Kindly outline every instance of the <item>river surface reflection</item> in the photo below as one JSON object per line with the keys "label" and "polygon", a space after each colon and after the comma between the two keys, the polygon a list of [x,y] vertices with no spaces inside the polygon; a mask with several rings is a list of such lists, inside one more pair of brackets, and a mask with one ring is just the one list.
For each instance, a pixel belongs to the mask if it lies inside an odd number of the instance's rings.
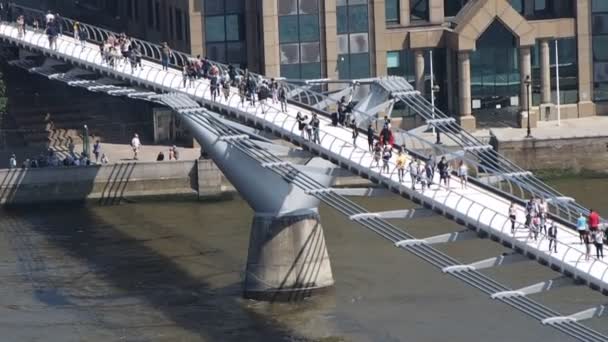
{"label": "river surface reflection", "polygon": [[[112,206],[77,205],[43,206],[2,210],[0,247],[0,300],[2,341],[375,341],[571,341],[568,337],[542,325],[509,307],[491,300],[476,290],[448,276],[413,256],[396,248],[327,207],[320,208],[336,284],[334,291],[299,303],[268,304],[240,299],[252,212],[242,200],[236,198],[215,202],[178,201],[131,203]],[[583,286],[573,286],[533,297],[566,315],[604,302],[606,297]],[[608,189],[606,178],[583,180],[561,180],[552,182],[561,190],[604,214],[608,213],[608,199],[603,195]],[[552,278],[559,274],[530,260],[484,272],[513,288]],[[491,241],[479,239],[441,246],[442,250],[464,263],[498,255],[507,249]],[[462,229],[457,224],[438,217],[395,223],[418,238]],[[371,210],[403,209],[414,205],[398,197],[356,200]],[[585,323],[606,335],[608,328],[600,318]]]}

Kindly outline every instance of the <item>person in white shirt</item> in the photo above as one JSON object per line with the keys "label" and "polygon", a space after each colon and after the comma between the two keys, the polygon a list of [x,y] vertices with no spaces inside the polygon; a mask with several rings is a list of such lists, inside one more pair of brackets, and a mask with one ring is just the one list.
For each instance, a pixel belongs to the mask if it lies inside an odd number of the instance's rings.
{"label": "person in white shirt", "polygon": [[45,16],[46,23],[47,25],[51,22],[54,21],[55,17],[50,10],[49,10]]}
{"label": "person in white shirt", "polygon": [[134,154],[134,160],[138,160],[138,153],[141,146],[141,142],[140,141],[137,133],[135,133],[133,138],[131,142],[131,144]]}

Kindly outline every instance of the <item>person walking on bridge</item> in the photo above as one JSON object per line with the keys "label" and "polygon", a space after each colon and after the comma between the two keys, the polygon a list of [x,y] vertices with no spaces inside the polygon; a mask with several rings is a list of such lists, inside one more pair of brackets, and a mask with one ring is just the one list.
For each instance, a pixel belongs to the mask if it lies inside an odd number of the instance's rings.
{"label": "person walking on bridge", "polygon": [[444,156],[443,156],[437,166],[438,171],[439,171],[440,178],[439,182],[441,186],[442,181],[445,187],[449,188],[449,171],[448,173],[449,164]]}
{"label": "person walking on bridge", "polygon": [[596,255],[597,259],[603,259],[603,246],[604,232],[600,229],[598,229],[592,233],[594,234],[592,235],[594,244],[596,249]]}
{"label": "person walking on bridge", "polygon": [[555,224],[555,222],[551,222],[551,223],[548,230],[549,246],[549,251],[550,253],[553,246],[553,252],[557,254],[557,228]]}
{"label": "person walking on bridge", "polygon": [[383,165],[381,172],[381,174],[384,170],[387,174],[388,173],[390,172],[389,168],[389,164],[390,160],[392,157],[392,151],[390,145],[386,145],[382,153]]}
{"label": "person walking on bridge", "polygon": [[405,172],[406,157],[404,153],[400,150],[399,149],[398,154],[396,161],[396,168],[398,175],[399,182],[402,183]]}
{"label": "person walking on bridge", "polygon": [[372,124],[369,124],[367,129],[367,133],[368,147],[370,152],[372,152],[374,147],[375,132],[372,126]]}
{"label": "person walking on bridge", "polygon": [[18,32],[18,38],[24,38],[25,36],[25,18],[23,15],[19,15],[16,21]]}
{"label": "person walking on bridge", "polygon": [[511,234],[514,234],[515,232],[516,218],[517,210],[515,205],[516,204],[512,202],[510,206],[508,211],[509,219],[511,223]]}
{"label": "person walking on bridge", "polygon": [[134,160],[138,160],[138,153],[141,146],[141,143],[137,133],[135,133],[133,139],[132,137],[131,146],[132,147],[134,154]]}
{"label": "person walking on bridge", "polygon": [[587,231],[587,221],[582,212],[581,212],[578,219],[576,224],[577,230],[579,234],[579,238],[581,242],[581,244],[585,244],[584,237]]}
{"label": "person walking on bridge", "polygon": [[358,128],[355,120],[353,119],[350,124],[352,131],[353,147],[357,148],[356,141],[357,140],[359,133]]}
{"label": "person walking on bridge", "polygon": [[590,211],[588,219],[589,228],[591,232],[596,231],[598,230],[600,221],[600,218],[598,213],[592,209],[590,209]]}
{"label": "person walking on bridge", "polygon": [[460,179],[461,185],[461,189],[467,189],[468,173],[468,168],[464,161],[465,160],[461,160],[459,164],[458,174]]}
{"label": "person walking on bridge", "polygon": [[416,191],[415,187],[416,183],[417,183],[419,178],[418,175],[418,171],[419,169],[417,164],[415,160],[413,159],[412,159],[409,164],[409,170],[408,170],[410,175],[412,186],[412,190]]}
{"label": "person walking on bridge", "polygon": [[17,162],[15,154],[12,154],[9,160],[9,169],[15,169],[17,166]]}
{"label": "person walking on bridge", "polygon": [[280,87],[278,90],[278,99],[280,103],[281,107],[281,111],[285,113],[287,112],[287,95],[286,90],[284,86],[280,86]]}
{"label": "person walking on bridge", "polygon": [[169,46],[167,42],[163,42],[161,48],[161,59],[162,69],[166,71],[168,71],[168,67],[169,65],[170,59],[172,56],[172,51]]}
{"label": "person walking on bridge", "polygon": [[320,121],[316,113],[313,113],[313,118],[312,116],[311,124],[313,132],[313,138],[312,136],[313,143],[320,144],[320,139],[319,135],[320,131]]}

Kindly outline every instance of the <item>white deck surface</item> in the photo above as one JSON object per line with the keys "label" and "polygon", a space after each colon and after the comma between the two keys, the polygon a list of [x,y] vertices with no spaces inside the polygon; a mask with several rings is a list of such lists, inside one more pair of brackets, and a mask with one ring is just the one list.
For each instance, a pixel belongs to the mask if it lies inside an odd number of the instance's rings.
{"label": "white deck surface", "polygon": [[[321,117],[321,147],[327,152],[332,152],[342,160],[347,161],[357,168],[382,179],[392,187],[417,196],[433,206],[475,225],[481,229],[491,231],[502,239],[509,241],[523,249],[531,252],[603,288],[608,290],[608,263],[593,257],[588,261],[585,260],[585,246],[580,244],[578,234],[569,228],[558,226],[558,253],[548,253],[548,241],[544,236],[540,236],[538,241],[529,238],[528,231],[521,228],[517,230],[515,235],[510,234],[510,223],[507,216],[509,201],[470,184],[467,189],[461,189],[459,180],[453,176],[450,189],[436,186],[421,193],[412,193],[410,179],[406,173],[404,183],[399,184],[397,175],[394,171],[395,152],[391,164],[391,174],[379,174],[379,169],[369,169],[372,162],[372,154],[367,151],[367,137],[361,134],[353,147],[351,130],[332,126],[327,118]],[[59,39],[57,53],[69,60],[92,63],[98,71],[108,71],[119,74],[128,79],[152,83],[172,89],[176,92],[187,93],[201,100],[211,101],[207,80],[197,80],[192,88],[182,88],[182,71],[173,69],[162,71],[160,64],[144,61],[144,69],[132,72],[129,65],[120,65],[114,69],[102,64],[98,46],[88,43],[83,49],[70,37],[64,36]],[[233,88],[231,96],[227,102],[222,97],[218,104],[239,111],[241,115],[246,115],[259,120],[269,127],[280,128],[285,135],[300,136],[295,118],[297,111],[301,112],[309,117],[313,116],[305,109],[289,104],[287,113],[279,112],[280,105],[269,102],[270,106],[263,115],[259,107],[245,106],[241,107],[237,90]],[[23,41],[34,48],[48,50],[48,41],[45,35],[29,31]],[[0,23],[0,37],[10,38],[14,41],[18,40],[16,28]],[[523,208],[519,208],[518,222],[522,223],[524,216]],[[592,256],[596,250],[592,245]],[[435,183],[439,182],[436,175]]]}

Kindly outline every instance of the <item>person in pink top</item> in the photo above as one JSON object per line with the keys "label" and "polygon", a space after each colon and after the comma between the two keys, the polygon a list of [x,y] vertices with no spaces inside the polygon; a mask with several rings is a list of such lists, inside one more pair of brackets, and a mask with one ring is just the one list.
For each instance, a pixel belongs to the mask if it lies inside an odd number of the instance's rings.
{"label": "person in pink top", "polygon": [[599,226],[600,220],[599,214],[592,209],[590,209],[590,213],[588,219],[588,223],[591,231],[597,231]]}

